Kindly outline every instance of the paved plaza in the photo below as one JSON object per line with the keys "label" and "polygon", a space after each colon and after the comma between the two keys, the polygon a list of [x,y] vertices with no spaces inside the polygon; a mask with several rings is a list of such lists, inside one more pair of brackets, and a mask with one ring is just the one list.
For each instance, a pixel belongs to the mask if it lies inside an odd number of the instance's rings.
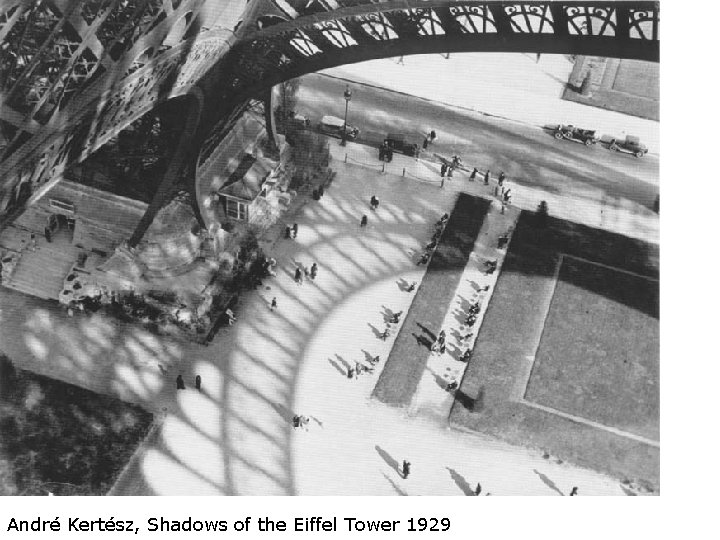
{"label": "paved plaza", "polygon": [[[624,494],[618,480],[541,457],[541,451],[513,447],[492,439],[449,429],[444,409],[449,410],[449,393],[431,379],[422,381],[409,411],[386,407],[369,398],[395,337],[382,342],[375,331],[383,326],[386,309],[407,312],[413,297],[400,284],[421,281],[426,267],[416,265],[417,255],[430,239],[436,219],[452,209],[458,190],[489,197],[491,188],[459,176],[441,188],[437,181],[420,181],[418,166],[431,170],[435,165],[396,155],[397,175],[359,164],[375,165],[375,150],[353,144],[347,147],[359,163],[344,163],[345,151],[331,140],[337,178],[319,202],[308,200],[295,218],[300,230],[296,240],[280,239],[276,233],[260,244],[278,263],[277,277],[266,280],[262,288],[241,295],[236,325],[222,329],[208,347],[168,340],[100,316],[68,318],[55,304],[0,290],[0,339],[17,365],[139,404],[156,413],[156,427],[121,476],[112,494],[288,494],[449,495],[468,494],[478,482],[493,495],[568,493],[572,486],[579,486],[582,494]],[[613,208],[588,207],[584,220],[596,222],[602,210],[621,229],[641,219],[646,231],[656,231],[655,216]],[[382,358],[374,372],[349,380],[345,370],[369,356]],[[318,279],[297,284],[292,277],[297,264],[308,266],[317,261]],[[494,252],[481,234],[466,271],[476,273],[481,255]],[[202,390],[175,390],[175,378],[180,372],[189,384],[197,373],[202,376]],[[517,189],[519,203],[535,207],[541,193]],[[490,226],[506,225],[495,202],[486,217]],[[401,479],[397,469],[404,459],[413,463],[409,479]],[[291,426],[293,414],[308,416],[307,430]],[[430,369],[450,366],[448,357],[436,359]],[[381,201],[374,213],[367,203],[373,194]],[[367,228],[358,227],[363,213],[370,217]],[[574,214],[571,202],[555,211]],[[402,168],[418,172],[417,178],[402,175]],[[270,310],[271,298],[277,297],[278,309]]]}

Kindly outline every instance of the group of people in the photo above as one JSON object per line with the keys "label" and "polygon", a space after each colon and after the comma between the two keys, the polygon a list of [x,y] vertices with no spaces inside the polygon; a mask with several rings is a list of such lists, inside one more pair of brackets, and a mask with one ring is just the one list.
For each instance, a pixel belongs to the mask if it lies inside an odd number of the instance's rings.
{"label": "group of people", "polygon": [[309,418],[305,416],[301,415],[294,415],[292,421],[294,429],[295,428],[299,428],[301,427],[307,431],[309,423]]}
{"label": "group of people", "polygon": [[312,280],[316,279],[318,271],[318,267],[316,262],[314,262],[309,269],[300,263],[296,268],[294,276],[295,283],[302,284],[303,282],[303,277],[306,277]]}
{"label": "group of people", "polygon": [[[176,377],[176,389],[181,390],[186,389],[185,383],[181,373]],[[195,378],[195,387],[197,390],[201,390],[202,378],[198,373]]]}
{"label": "group of people", "polygon": [[438,244],[440,238],[449,219],[449,214],[445,213],[435,225],[435,229],[431,241],[426,245],[423,253],[417,264],[418,265],[427,264]]}
{"label": "group of people", "polygon": [[379,160],[386,162],[391,162],[393,157],[394,151],[389,145],[387,141],[384,141],[379,147]]}
{"label": "group of people", "polygon": [[299,224],[295,223],[291,226],[287,225],[285,229],[285,238],[288,239],[293,238],[293,239],[297,238],[298,230],[298,225]]}

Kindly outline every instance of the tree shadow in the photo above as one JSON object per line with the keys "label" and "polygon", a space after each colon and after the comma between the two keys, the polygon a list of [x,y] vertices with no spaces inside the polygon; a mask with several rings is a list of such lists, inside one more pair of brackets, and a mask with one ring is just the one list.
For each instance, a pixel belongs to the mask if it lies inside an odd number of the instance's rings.
{"label": "tree shadow", "polygon": [[383,339],[382,337],[383,335],[373,324],[369,323],[367,323],[370,328],[375,336],[375,337],[379,339]]}

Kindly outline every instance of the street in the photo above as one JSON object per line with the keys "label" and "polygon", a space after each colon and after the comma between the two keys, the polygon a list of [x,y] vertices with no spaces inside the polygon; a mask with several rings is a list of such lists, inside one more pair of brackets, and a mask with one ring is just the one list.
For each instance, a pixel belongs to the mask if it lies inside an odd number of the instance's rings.
{"label": "street", "polygon": [[[386,133],[405,133],[409,141],[421,144],[425,135],[433,128],[439,137],[426,153],[437,153],[445,156],[460,155],[465,165],[495,172],[502,171],[517,184],[531,186],[551,192],[601,190],[610,198],[622,198],[651,209],[659,190],[659,157],[651,154],[640,158],[608,150],[600,143],[591,147],[569,141],[558,141],[553,138],[552,132],[533,125],[502,119],[404,94],[319,74],[312,74],[302,78],[296,112],[309,118],[314,127],[325,114],[343,118],[345,106],[343,93],[348,83],[353,91],[347,122],[361,131],[359,141],[375,146],[381,143]],[[558,124],[562,119],[548,117],[547,124]]]}

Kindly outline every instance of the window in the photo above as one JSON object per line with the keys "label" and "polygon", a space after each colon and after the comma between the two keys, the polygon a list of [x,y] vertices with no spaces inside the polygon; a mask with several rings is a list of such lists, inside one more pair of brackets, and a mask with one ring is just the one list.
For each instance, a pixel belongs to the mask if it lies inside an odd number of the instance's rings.
{"label": "window", "polygon": [[247,206],[244,204],[234,200],[226,199],[226,214],[229,218],[234,219],[238,221],[247,221]]}

